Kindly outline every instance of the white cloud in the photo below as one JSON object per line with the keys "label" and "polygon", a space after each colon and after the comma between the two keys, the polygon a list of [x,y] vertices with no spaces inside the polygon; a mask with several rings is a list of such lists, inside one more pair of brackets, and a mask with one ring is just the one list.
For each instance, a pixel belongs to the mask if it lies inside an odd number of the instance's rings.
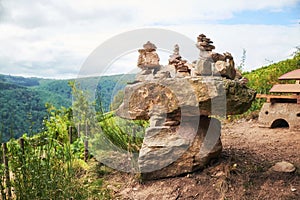
{"label": "white cloud", "polygon": [[[250,1],[230,0],[222,2],[214,0],[206,1],[192,1],[184,2],[177,0],[171,1],[160,1],[156,0],[148,1],[129,0],[125,1],[118,0],[104,1],[89,0],[81,1],[67,0],[63,1],[59,0],[40,1],[36,0],[0,0],[0,73],[24,75],[29,76],[60,77],[74,77],[89,54],[100,44],[114,35],[133,29],[147,27],[158,27],[177,31],[195,40],[198,34],[205,33],[213,40],[218,52],[228,51],[232,52],[238,64],[243,48],[247,50],[246,66],[248,70],[267,64],[267,60],[277,61],[288,57],[292,52],[294,47],[300,44],[299,37],[299,25],[292,26],[260,25],[218,25],[216,21],[222,19],[228,19],[234,16],[234,13],[246,10],[267,10],[281,12],[284,7],[297,5],[300,0],[254,0]],[[136,65],[136,59],[123,58],[122,65]]]}

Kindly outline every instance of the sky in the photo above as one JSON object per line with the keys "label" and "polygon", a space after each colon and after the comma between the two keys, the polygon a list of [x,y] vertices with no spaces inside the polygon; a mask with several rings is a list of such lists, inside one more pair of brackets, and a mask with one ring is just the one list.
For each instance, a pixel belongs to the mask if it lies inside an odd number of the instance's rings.
{"label": "sky", "polygon": [[[87,59],[101,45],[112,38],[123,33],[139,29],[156,28],[174,31],[187,37],[196,42],[197,35],[203,33],[211,39],[216,47],[215,52],[222,53],[227,51],[231,52],[237,65],[241,63],[244,48],[246,52],[246,57],[244,65],[244,71],[249,71],[282,60],[290,58],[300,44],[300,0],[228,0],[224,1],[210,0],[167,1],[157,0],[146,1],[140,0],[112,0],[108,1],[100,0],[17,0],[0,0],[0,74],[6,74],[30,77],[54,78],[59,79],[76,78]],[[122,73],[128,73],[136,68],[138,54],[135,50],[116,56],[118,57],[110,62],[111,74]],[[168,62],[168,53],[159,51],[161,59],[160,63],[164,65]],[[200,51],[195,47],[194,52]],[[115,45],[110,48],[119,48]],[[101,60],[101,55],[97,55]]]}

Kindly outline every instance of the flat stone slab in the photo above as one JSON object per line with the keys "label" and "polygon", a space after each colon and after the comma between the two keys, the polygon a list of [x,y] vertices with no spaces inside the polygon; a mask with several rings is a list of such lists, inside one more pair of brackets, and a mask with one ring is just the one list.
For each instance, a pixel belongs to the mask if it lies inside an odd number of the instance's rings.
{"label": "flat stone slab", "polygon": [[240,114],[248,110],[257,93],[253,90],[248,88],[237,81],[227,79],[220,77],[215,77],[199,76],[197,77],[173,78],[159,79],[155,79],[137,83],[126,86],[123,104],[120,107],[117,112],[118,116],[129,119],[150,119],[149,112],[156,107],[160,107],[162,113],[170,113],[180,108],[183,115],[189,116],[212,115]]}

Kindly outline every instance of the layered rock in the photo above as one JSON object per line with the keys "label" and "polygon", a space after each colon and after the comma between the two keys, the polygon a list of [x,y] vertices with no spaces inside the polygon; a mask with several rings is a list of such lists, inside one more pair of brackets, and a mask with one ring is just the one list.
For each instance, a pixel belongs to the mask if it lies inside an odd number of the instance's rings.
{"label": "layered rock", "polygon": [[[143,70],[137,77],[137,81],[126,86],[123,103],[117,111],[117,115],[124,118],[131,119],[141,119],[150,120],[150,126],[146,131],[142,147],[139,154],[138,163],[142,178],[145,180],[169,177],[187,173],[203,168],[210,160],[217,157],[223,148],[220,140],[221,124],[218,120],[209,116],[222,116],[236,114],[240,114],[246,111],[250,106],[255,97],[255,91],[249,89],[238,80],[233,80],[235,75],[225,63],[221,64],[226,70],[218,68],[221,71],[227,71],[222,74],[214,72],[215,63],[220,61],[228,63],[233,59],[230,54],[218,55],[212,56],[211,50],[215,48],[209,38],[202,34],[198,38],[197,45],[200,50],[200,56],[194,69],[187,61],[183,60],[179,53],[179,46],[175,44],[174,53],[170,57],[168,66],[152,67],[157,65],[156,61],[153,66],[148,63],[142,62],[144,54],[140,52],[140,57],[137,65]],[[144,51],[155,53],[155,49],[153,44],[148,43],[144,45]],[[173,67],[177,74],[173,76],[171,71],[167,70]],[[209,65],[210,67],[210,72],[204,72]],[[145,71],[150,71],[149,74],[144,75]],[[191,74],[191,69],[197,72]],[[202,66],[203,71],[199,71]]]}
{"label": "layered rock", "polygon": [[140,49],[138,50],[139,54],[137,66],[143,70],[138,74],[136,78],[138,81],[142,81],[153,78],[153,77],[161,67],[159,63],[160,58],[156,52],[157,47],[152,43],[149,40],[147,43],[143,45],[143,49]]}
{"label": "layered rock", "polygon": [[212,55],[212,59],[214,60],[215,63],[214,66],[214,74],[218,74],[218,73],[222,76],[232,80],[236,78],[236,71],[234,61],[232,55],[229,53],[227,52],[222,55],[217,53],[213,53]]}
{"label": "layered rock", "polygon": [[171,113],[180,108],[184,108],[184,111],[187,110],[185,114],[190,116],[211,115],[231,115],[240,114],[248,110],[255,97],[255,91],[249,89],[237,81],[226,79],[219,77],[211,77],[200,76],[196,77],[175,78],[161,79],[155,79],[128,85],[126,87],[124,91],[124,101],[116,113],[123,118],[134,119],[149,119],[151,110],[158,107],[166,113]]}
{"label": "layered rock", "polygon": [[[144,138],[143,145],[140,152],[138,161],[140,170],[142,173],[142,179],[145,180],[176,176],[198,170],[202,168],[213,158],[218,156],[222,149],[220,138],[219,140],[221,127],[219,120],[213,119],[204,116],[199,119],[198,117],[187,117],[182,123],[180,127],[175,126],[171,127],[167,126],[155,127],[151,127],[147,129],[146,134]],[[204,141],[209,139],[210,143]],[[209,134],[210,139],[207,138]]]}
{"label": "layered rock", "polygon": [[188,60],[183,60],[179,52],[179,46],[177,43],[174,47],[174,51],[172,56],[171,54],[169,61],[169,65],[174,66],[177,74],[175,75],[178,77],[182,77],[191,75],[191,71],[190,66],[187,61]]}
{"label": "layered rock", "polygon": [[200,34],[197,38],[197,42],[196,47],[200,50],[200,54],[199,58],[196,63],[195,68],[195,74],[204,76],[211,75],[219,75],[223,77],[225,77],[232,80],[236,78],[236,73],[235,64],[232,55],[228,52],[221,54],[213,52],[211,51],[216,48],[212,44],[213,42],[203,34]]}

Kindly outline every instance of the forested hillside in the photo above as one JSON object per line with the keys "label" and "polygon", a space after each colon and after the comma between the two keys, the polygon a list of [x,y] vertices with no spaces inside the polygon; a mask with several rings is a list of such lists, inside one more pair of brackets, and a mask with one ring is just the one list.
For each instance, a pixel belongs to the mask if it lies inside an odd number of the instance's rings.
{"label": "forested hillside", "polygon": [[[292,58],[268,65],[252,71],[243,73],[243,76],[247,78],[249,81],[247,85],[249,87],[257,91],[258,94],[268,94],[270,89],[271,89],[274,84],[283,83],[295,83],[295,81],[279,81],[277,78],[286,73],[300,68],[300,51],[298,48],[298,50],[294,55]],[[244,114],[247,115],[254,111],[256,112],[260,110],[262,106],[265,101],[265,99],[256,99],[252,104],[250,109]]]}
{"label": "forested hillside", "polygon": [[[107,152],[111,145],[127,152],[125,157],[120,157],[122,165],[128,162],[132,167],[136,164],[127,156],[132,156],[139,151],[142,144],[144,132],[149,125],[147,121],[140,120],[134,121],[126,120],[116,117],[113,112],[105,113],[100,112],[96,113],[90,108],[95,105],[99,108],[99,100],[103,110],[108,111],[110,105],[115,96],[120,100],[122,95],[119,91],[129,82],[133,81],[135,75],[123,75],[87,78],[71,81],[71,88],[68,83],[71,80],[56,80],[33,78],[28,78],[0,75],[0,126],[2,147],[1,152],[3,160],[0,169],[0,199],[9,199],[13,196],[17,199],[57,199],[114,199],[118,192],[123,193],[122,184],[129,188],[136,187],[136,183],[132,182],[131,176],[129,186],[125,175],[121,174],[120,188],[112,189],[105,186],[112,185],[109,181],[115,182],[116,176],[120,175],[96,161],[93,153],[88,151],[88,147],[97,147],[97,153]],[[238,124],[237,129],[242,133],[237,136],[236,131],[225,130],[224,139],[224,155],[218,163],[208,169],[207,173],[195,173],[188,177],[178,177],[171,180],[176,183],[175,187],[183,188],[192,181],[207,179],[207,174],[211,172],[210,185],[220,181],[222,184],[235,183],[232,188],[243,188],[250,196],[257,193],[257,188],[261,188],[260,183],[264,184],[275,177],[266,176],[265,171],[270,166],[270,160],[265,159],[266,151],[262,148],[258,148],[257,144],[258,139],[252,136],[242,152],[258,152],[262,159],[257,161],[257,157],[251,157],[255,154],[240,154],[241,150],[233,148],[244,142],[243,137],[249,139],[248,135],[262,131],[252,130],[245,137],[245,130],[251,130]],[[278,76],[300,67],[299,53],[292,58],[244,74],[249,80],[248,86],[262,93],[267,92],[273,84],[278,82]],[[91,114],[96,116],[98,126],[90,126],[94,128],[101,128],[103,134],[97,134],[86,140],[87,129],[83,126],[91,125],[91,121],[81,119],[87,119]],[[285,146],[274,152],[275,147],[282,138],[276,139],[273,134],[268,136],[277,142],[267,153],[274,161],[282,157],[282,149],[289,149]],[[228,177],[220,176],[218,180],[213,174],[220,173],[220,169],[229,169],[234,172],[243,170],[244,177],[237,173],[229,173]],[[199,185],[194,191],[196,196],[202,191],[207,191],[207,187]],[[79,113],[79,118],[73,117],[81,106],[87,108],[85,112]],[[87,101],[91,97],[96,97],[96,104]],[[254,102],[253,110],[258,109],[259,102]],[[255,181],[249,186],[249,177],[254,177]],[[162,187],[167,183],[163,179],[158,185]],[[45,106],[47,102],[56,106],[48,106],[47,111]],[[291,153],[287,152],[284,157],[290,158]],[[146,182],[142,187],[152,188]],[[17,140],[7,140],[12,137],[17,138],[23,136]],[[72,97],[76,106],[71,107]],[[266,187],[274,188],[273,183]],[[171,188],[168,182],[165,188]],[[256,126],[250,123],[251,129]],[[22,135],[26,132],[30,137]],[[244,159],[236,159],[237,155]],[[276,187],[283,188],[286,186],[281,185]],[[292,180],[290,174],[287,180]],[[158,191],[156,186],[152,191]],[[212,192],[218,191],[213,187]],[[230,168],[235,165],[239,168]],[[283,145],[289,144],[283,141]],[[280,176],[277,180],[282,181]],[[293,183],[298,182],[296,178]],[[269,141],[264,139],[270,145]],[[267,144],[259,144],[263,146]],[[297,177],[296,173],[293,177]]]}
{"label": "forested hillside", "polygon": [[[274,84],[281,83],[286,83],[286,81],[279,81],[278,78],[279,77],[284,74],[293,70],[298,69],[300,68],[300,51],[298,50],[292,58],[281,61],[280,62],[271,64],[252,71],[250,72],[246,72],[243,74],[249,81],[248,85],[249,87],[254,89],[259,93],[268,93],[271,88]],[[296,81],[292,81],[293,84]]]}
{"label": "forested hillside", "polygon": [[[0,101],[1,105],[0,110],[0,122],[1,140],[5,141],[12,137],[17,138],[25,133],[30,135],[39,131],[42,127],[42,122],[47,114],[45,104],[49,103],[58,108],[63,107],[69,108],[72,104],[72,100],[71,89],[68,83],[71,80],[59,80],[35,78],[28,78],[5,75],[0,75]],[[77,79],[76,81],[80,86],[81,89],[89,91],[90,96],[93,98],[97,97],[101,100],[104,111],[108,111],[111,102],[114,96],[119,90],[123,89],[126,84],[134,79],[134,75],[116,75],[114,76],[109,76],[85,78]]]}
{"label": "forested hillside", "polygon": [[[68,84],[69,80],[61,80],[34,78],[28,78],[5,75],[0,75],[0,122],[1,140],[5,141],[12,137],[16,138],[26,133],[30,135],[39,131],[42,127],[42,121],[47,114],[45,104],[49,103],[58,108],[63,107],[69,108],[72,104],[71,88]],[[134,80],[135,75],[119,75],[98,77],[82,78],[76,80],[80,88],[87,91],[90,95],[91,99],[96,99],[96,108],[98,107],[101,100],[101,105],[104,111],[109,111],[110,106],[117,94],[118,100],[122,95],[118,92],[124,88],[126,83]],[[292,58],[257,69],[243,74],[249,81],[248,86],[254,89],[259,93],[267,93],[273,85],[279,82],[278,77],[285,73],[300,68],[300,54],[298,50]],[[254,102],[251,111],[256,110],[260,108],[261,102]]]}

